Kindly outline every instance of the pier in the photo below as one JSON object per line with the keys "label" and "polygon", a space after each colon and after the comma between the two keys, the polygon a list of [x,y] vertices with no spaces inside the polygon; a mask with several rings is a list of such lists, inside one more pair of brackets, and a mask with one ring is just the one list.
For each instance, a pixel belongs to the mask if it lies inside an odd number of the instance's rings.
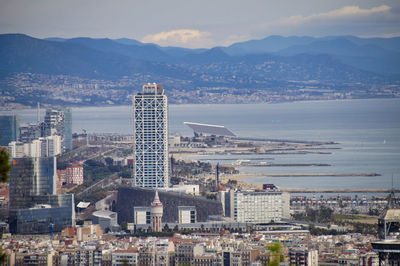
{"label": "pier", "polygon": [[382,189],[356,189],[358,188],[350,189],[313,189],[299,188],[301,189],[293,188],[280,188],[281,190],[285,192],[296,193],[391,193],[393,190],[396,194],[400,192],[400,190]]}

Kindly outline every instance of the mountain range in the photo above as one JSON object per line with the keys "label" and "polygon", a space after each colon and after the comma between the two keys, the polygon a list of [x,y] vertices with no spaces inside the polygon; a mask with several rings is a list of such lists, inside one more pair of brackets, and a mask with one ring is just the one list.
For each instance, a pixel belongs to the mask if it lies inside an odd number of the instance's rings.
{"label": "mountain range", "polygon": [[172,78],[182,80],[190,80],[194,86],[258,87],[269,86],[278,82],[303,81],[316,80],[320,82],[339,82],[385,83],[400,80],[400,37],[390,38],[360,38],[352,36],[335,36],[319,38],[309,37],[293,37],[271,36],[261,40],[252,40],[233,44],[227,47],[216,47],[209,49],[189,49],[177,47],[161,47],[155,44],[148,44],[130,39],[96,39],[83,37],[70,39],[56,38],[40,39],[21,34],[1,34],[0,39],[0,75],[6,76],[21,72],[57,75],[69,75],[84,78],[114,80],[140,73],[156,79],[162,82],[162,78]]}

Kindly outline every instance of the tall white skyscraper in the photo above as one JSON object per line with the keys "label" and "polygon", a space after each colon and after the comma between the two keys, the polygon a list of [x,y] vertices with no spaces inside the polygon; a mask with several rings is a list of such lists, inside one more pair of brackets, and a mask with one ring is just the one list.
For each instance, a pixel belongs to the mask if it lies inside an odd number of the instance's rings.
{"label": "tall white skyscraper", "polygon": [[133,97],[133,125],[134,147],[134,185],[138,187],[155,188],[164,188],[169,186],[168,146],[168,106],[167,97],[161,84],[150,83],[143,85],[143,91]]}

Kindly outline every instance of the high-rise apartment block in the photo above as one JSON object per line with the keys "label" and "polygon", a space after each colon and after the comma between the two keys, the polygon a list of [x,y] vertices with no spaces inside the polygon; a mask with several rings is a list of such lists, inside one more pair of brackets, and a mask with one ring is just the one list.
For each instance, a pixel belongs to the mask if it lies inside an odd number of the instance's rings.
{"label": "high-rise apartment block", "polygon": [[61,142],[62,152],[72,149],[72,117],[71,110],[69,109],[55,110],[57,109],[47,109],[46,111],[44,124],[45,122],[45,136],[57,135],[61,137]]}
{"label": "high-rise apartment block", "polygon": [[272,185],[275,188],[268,187],[261,190],[239,190],[219,191],[219,198],[223,206],[225,216],[233,218],[233,219],[238,222],[265,223],[273,221],[278,222],[285,218],[290,218],[290,194],[280,191],[279,189]]}
{"label": "high-rise apartment block", "polygon": [[134,186],[150,188],[164,188],[169,186],[168,146],[168,108],[167,97],[161,84],[152,83],[143,85],[143,91],[133,97],[133,116],[134,156]]}
{"label": "high-rise apartment block", "polygon": [[19,117],[20,116],[11,114],[12,115],[0,115],[0,146],[7,146],[10,142],[15,141],[17,141],[19,137]]}

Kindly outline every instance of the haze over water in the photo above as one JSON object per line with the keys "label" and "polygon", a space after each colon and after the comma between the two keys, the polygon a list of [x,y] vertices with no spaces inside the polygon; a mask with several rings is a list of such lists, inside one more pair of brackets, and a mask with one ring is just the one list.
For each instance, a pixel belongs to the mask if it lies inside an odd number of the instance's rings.
{"label": "haze over water", "polygon": [[[325,141],[334,141],[340,144],[327,147],[338,147],[342,149],[329,150],[332,154],[318,154],[258,155],[264,158],[273,158],[272,163],[324,163],[332,166],[286,167],[241,167],[240,172],[277,174],[298,173],[377,173],[383,175],[376,177],[269,177],[255,177],[245,181],[256,183],[273,183],[279,186],[294,188],[390,188],[392,175],[394,176],[394,184],[396,188],[400,188],[400,99],[369,99],[363,100],[296,102],[273,104],[251,104],[169,105],[169,134],[178,133],[185,135],[192,135],[192,131],[182,123],[185,121],[224,125],[239,136],[283,139]],[[132,106],[116,106],[114,107],[95,107],[73,108],[73,132],[82,133],[82,128],[92,133],[110,133],[131,134],[132,128]],[[220,159],[232,158],[232,162],[225,160],[220,163],[228,164],[234,162],[239,155],[207,155],[194,158],[212,159],[210,163],[215,163]],[[22,121],[36,121],[36,113],[31,110],[16,111],[21,115]],[[247,157],[255,158],[253,154]]]}

